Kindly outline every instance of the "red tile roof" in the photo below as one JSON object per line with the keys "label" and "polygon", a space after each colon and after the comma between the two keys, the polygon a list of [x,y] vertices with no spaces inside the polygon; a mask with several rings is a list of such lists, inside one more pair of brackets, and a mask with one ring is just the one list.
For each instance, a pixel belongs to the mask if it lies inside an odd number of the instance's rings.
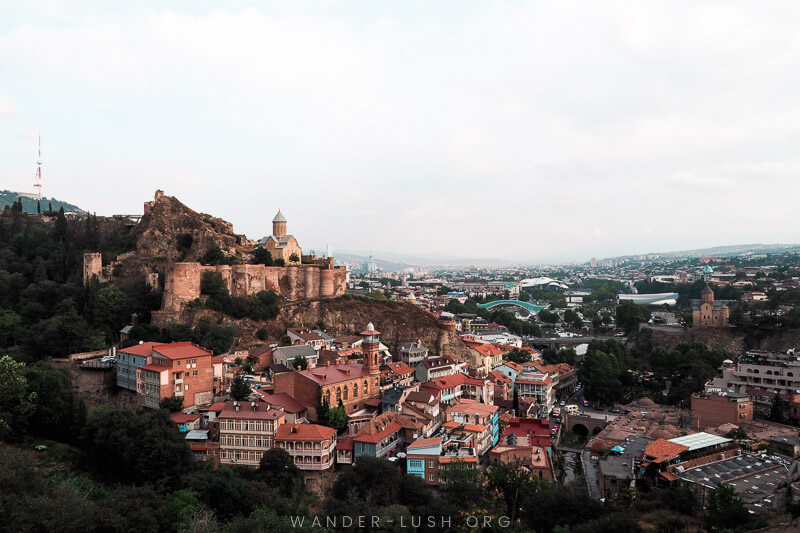
{"label": "red tile roof", "polygon": [[350,363],[341,365],[319,366],[311,369],[300,371],[299,373],[321,385],[343,382],[352,379],[365,377],[369,376],[369,372],[365,371],[362,364],[354,363]]}
{"label": "red tile roof", "polygon": [[474,400],[462,399],[459,402],[453,405],[448,408],[448,413],[451,412],[475,414],[483,416],[493,414],[498,411],[498,407],[494,405],[486,404]]}
{"label": "red tile roof", "polygon": [[403,361],[399,361],[390,363],[383,366],[387,367],[394,373],[401,376],[411,374],[415,372],[415,370]]}
{"label": "red tile roof", "polygon": [[278,429],[275,435],[275,440],[293,440],[316,441],[323,441],[335,437],[336,433],[335,429],[315,424],[283,424]]}
{"label": "red tile roof", "polygon": [[463,373],[459,373],[448,376],[445,376],[424,382],[421,386],[424,388],[431,388],[441,390],[453,388],[462,385],[469,385],[481,387],[485,385],[485,381],[483,379],[473,378]]}
{"label": "red tile roof", "polygon": [[482,433],[486,431],[486,427],[482,425],[478,424],[465,424],[464,426],[464,430],[469,431],[477,432],[478,433]]}
{"label": "red tile roof", "polygon": [[181,359],[208,356],[212,356],[213,352],[189,342],[175,342],[177,343],[164,344],[160,344],[153,347],[153,351],[158,353],[169,359]]}
{"label": "red tile roof", "polygon": [[399,423],[392,421],[387,424],[380,430],[373,433],[359,433],[354,439],[354,441],[372,443],[376,443],[382,440],[386,437],[404,428]]}
{"label": "red tile roof", "polygon": [[689,449],[687,446],[681,445],[662,438],[648,443],[645,449],[645,455],[654,463],[659,463],[673,459],[679,456],[679,454]]}
{"label": "red tile roof", "polygon": [[167,366],[160,365],[154,364],[147,364],[138,368],[141,370],[151,371],[160,373],[166,371],[172,370],[172,368]]}
{"label": "red tile roof", "polygon": [[123,353],[141,356],[147,356],[151,355],[152,350],[153,346],[161,344],[156,342],[145,342],[140,344],[128,347],[123,349],[119,349],[118,352],[123,352]]}
{"label": "red tile roof", "polygon": [[301,404],[292,396],[286,393],[276,393],[274,394],[262,394],[262,399],[271,405],[276,406],[283,407],[285,412],[295,414],[306,410],[306,407]]}
{"label": "red tile roof", "polygon": [[267,403],[259,401],[255,403],[255,411],[249,402],[238,402],[239,406],[238,412],[234,405],[235,401],[225,402],[225,407],[219,415],[220,420],[229,418],[238,419],[276,419],[284,415],[284,411],[272,408],[266,410]]}
{"label": "red tile roof", "polygon": [[523,367],[522,365],[516,362],[507,360],[503,362],[504,365],[518,372],[522,371]]}
{"label": "red tile roof", "polygon": [[347,450],[354,450],[354,442],[352,437],[345,437],[337,441],[336,449]]}
{"label": "red tile roof", "polygon": [[174,422],[179,424],[183,423],[192,422],[200,418],[202,416],[199,414],[188,414],[181,412],[175,412],[170,415],[170,417]]}

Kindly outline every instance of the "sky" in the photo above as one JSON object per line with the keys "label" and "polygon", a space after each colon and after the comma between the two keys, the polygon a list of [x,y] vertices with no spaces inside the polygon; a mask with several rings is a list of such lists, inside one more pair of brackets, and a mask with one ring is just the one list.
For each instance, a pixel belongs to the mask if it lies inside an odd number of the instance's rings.
{"label": "sky", "polygon": [[139,213],[157,188],[199,211],[224,218],[253,240],[270,233],[273,214],[280,208],[303,249],[315,248],[440,258],[476,258],[547,262],[747,243],[796,243],[800,178],[800,5],[796,2],[629,2],[315,1],[70,2],[46,0],[5,1],[0,4],[0,188],[31,192],[35,170],[35,136],[42,133],[44,193],[102,215]]}

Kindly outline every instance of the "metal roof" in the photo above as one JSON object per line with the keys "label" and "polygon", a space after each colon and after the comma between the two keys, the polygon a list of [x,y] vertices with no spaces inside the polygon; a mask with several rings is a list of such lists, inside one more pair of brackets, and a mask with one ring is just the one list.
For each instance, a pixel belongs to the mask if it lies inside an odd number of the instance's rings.
{"label": "metal roof", "polygon": [[704,432],[697,433],[671,439],[668,441],[688,447],[688,451],[691,451],[717,445],[731,442],[731,439],[726,438]]}

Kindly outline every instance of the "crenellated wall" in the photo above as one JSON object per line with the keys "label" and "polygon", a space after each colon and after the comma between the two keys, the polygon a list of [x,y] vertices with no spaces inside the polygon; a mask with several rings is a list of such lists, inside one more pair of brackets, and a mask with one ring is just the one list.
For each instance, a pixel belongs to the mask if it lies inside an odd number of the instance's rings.
{"label": "crenellated wall", "polygon": [[346,271],[345,267],[322,268],[310,265],[279,267],[269,267],[262,265],[231,265],[205,266],[195,262],[177,262],[168,265],[165,276],[162,310],[166,312],[178,312],[188,303],[200,297],[203,271],[210,270],[219,273],[232,296],[243,297],[265,290],[276,292],[288,300],[295,300],[319,298],[329,298],[342,295],[346,290]]}

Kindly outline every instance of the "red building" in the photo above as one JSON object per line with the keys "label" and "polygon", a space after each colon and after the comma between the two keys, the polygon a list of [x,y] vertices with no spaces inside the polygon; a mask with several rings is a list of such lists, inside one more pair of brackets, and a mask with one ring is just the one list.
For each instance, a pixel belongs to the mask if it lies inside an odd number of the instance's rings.
{"label": "red building", "polygon": [[188,342],[179,342],[168,344],[155,344],[150,347],[150,354],[147,358],[147,364],[137,369],[137,401],[140,406],[158,408],[162,399],[172,397],[182,398],[184,407],[196,405],[210,404],[213,398],[214,377],[211,351]]}
{"label": "red building", "polygon": [[332,467],[336,458],[336,430],[331,428],[314,424],[286,424],[279,427],[275,435],[275,445],[286,450],[292,457],[296,466],[303,470],[324,470]]}

